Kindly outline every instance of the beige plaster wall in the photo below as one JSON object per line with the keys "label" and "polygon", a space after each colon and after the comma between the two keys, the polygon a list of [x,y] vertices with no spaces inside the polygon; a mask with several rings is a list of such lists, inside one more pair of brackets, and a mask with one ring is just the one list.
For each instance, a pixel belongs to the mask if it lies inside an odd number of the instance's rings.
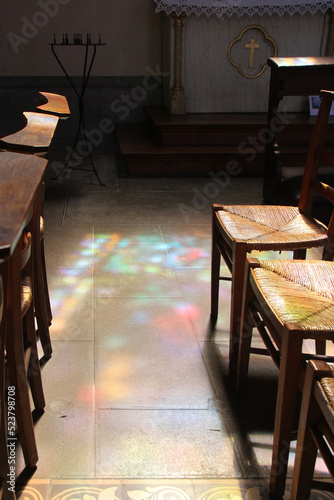
{"label": "beige plaster wall", "polygon": [[[162,43],[161,38],[161,15],[156,14],[154,0],[5,0],[7,6],[1,10],[0,29],[0,76],[59,76],[63,74],[52,53],[49,43],[53,41],[55,35],[57,41],[62,41],[62,33],[69,33],[70,39],[75,32],[86,34],[91,33],[92,41],[98,41],[99,34],[107,45],[98,49],[93,69],[94,76],[139,75],[147,73],[146,69],[148,65],[155,70],[161,62]],[[71,75],[82,75],[84,49],[79,47],[57,47],[59,55]]]}

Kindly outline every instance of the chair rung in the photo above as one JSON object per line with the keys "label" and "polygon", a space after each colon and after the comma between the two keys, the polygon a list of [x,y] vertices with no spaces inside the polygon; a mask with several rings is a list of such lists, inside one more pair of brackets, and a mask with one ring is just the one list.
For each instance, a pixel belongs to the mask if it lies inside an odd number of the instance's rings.
{"label": "chair rung", "polygon": [[265,323],[263,321],[260,316],[254,308],[253,308],[250,303],[249,307],[250,311],[254,324],[258,330],[265,345],[268,351],[277,367],[279,367],[280,363],[280,355],[279,351],[275,346],[272,341],[267,332]]}
{"label": "chair rung", "polygon": [[334,483],[326,481],[314,480],[312,482],[312,489],[330,491],[330,492],[334,492]]}
{"label": "chair rung", "polygon": [[232,281],[232,277],[225,277],[221,276],[220,275],[219,280],[224,281]]}
{"label": "chair rung", "polygon": [[318,429],[313,425],[311,425],[310,428],[312,435],[321,454],[332,477],[334,477],[334,460],[333,455]]}
{"label": "chair rung", "polygon": [[315,360],[324,361],[328,363],[334,363],[334,356],[330,356],[318,354],[311,354],[303,353],[303,355],[302,356],[304,361],[311,360]]}
{"label": "chair rung", "polygon": [[250,350],[251,353],[253,354],[269,356],[269,353],[267,349],[261,348],[251,347]]}

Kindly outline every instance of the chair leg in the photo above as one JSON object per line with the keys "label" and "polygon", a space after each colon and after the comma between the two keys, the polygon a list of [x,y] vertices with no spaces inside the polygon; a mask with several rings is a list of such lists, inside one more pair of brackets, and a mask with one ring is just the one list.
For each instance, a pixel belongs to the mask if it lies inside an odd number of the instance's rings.
{"label": "chair leg", "polygon": [[24,335],[29,346],[29,362],[27,371],[27,375],[33,399],[35,408],[38,411],[42,411],[45,406],[45,401],[42,383],[42,380],[38,355],[34,322],[34,318],[33,303],[23,318],[23,329]]}
{"label": "chair leg", "polygon": [[317,355],[326,355],[326,340],[320,340],[318,338],[315,342],[316,352]]}
{"label": "chair leg", "polygon": [[[326,341],[324,340],[316,340],[315,342],[316,350],[316,354],[321,355],[325,355],[326,353]],[[293,252],[293,259],[299,259],[303,260],[306,259],[306,255],[307,251],[306,249],[298,249]]]}
{"label": "chair leg", "polygon": [[272,460],[270,479],[270,493],[275,498],[281,498],[284,494],[292,429],[296,404],[296,400],[301,364],[302,345],[303,341],[301,332],[286,328],[283,333],[282,337],[281,360],[279,372],[279,376],[277,398]]}
{"label": "chair leg", "polygon": [[244,294],[242,308],[241,323],[239,341],[237,348],[238,354],[238,361],[236,377],[236,388],[237,392],[243,391],[245,387],[247,378],[249,363],[253,326],[253,319],[249,307],[254,298],[254,293],[251,285],[249,281],[250,269],[248,265],[245,273],[244,290]]}
{"label": "chair leg", "polygon": [[216,319],[218,315],[219,290],[219,286],[220,264],[221,258],[220,253],[216,245],[215,241],[213,241],[212,250],[211,273],[211,318]]}
{"label": "chair leg", "polygon": [[43,236],[41,243],[41,262],[43,274],[44,290],[45,301],[47,313],[48,323],[50,327],[52,320],[52,313],[49,294],[47,275],[46,271],[45,252],[44,242],[44,238]]}
{"label": "chair leg", "polygon": [[21,249],[18,243],[9,263],[7,303],[6,308],[7,317],[6,322],[8,327],[7,332],[7,361],[10,384],[15,387],[15,409],[18,432],[26,465],[29,467],[34,467],[38,460],[38,456],[33,423],[30,402],[29,388],[26,371],[21,312]]}
{"label": "chair leg", "polygon": [[[43,262],[43,248],[40,247],[36,249],[34,256],[35,261],[34,284],[34,295],[36,319],[37,321],[38,335],[40,339],[44,354],[47,359],[51,358],[52,352],[52,348],[49,330],[49,326],[52,318],[50,305],[49,304],[49,298],[47,281],[45,267],[45,262]],[[39,245],[43,245],[42,241]]]}
{"label": "chair leg", "polygon": [[9,460],[7,435],[8,431],[7,416],[8,407],[5,398],[5,347],[6,343],[5,338],[6,334],[5,325],[6,320],[5,316],[6,312],[5,306],[6,286],[6,271],[5,266],[1,269],[0,286],[0,497],[4,500],[15,500],[15,494],[11,487],[7,482],[10,474],[10,467]]}
{"label": "chair leg", "polygon": [[309,499],[311,490],[317,453],[317,446],[312,436],[310,428],[310,422],[319,421],[321,414],[318,404],[314,404],[314,399],[313,392],[316,372],[314,370],[312,360],[308,365],[305,378],[302,403],[299,423],[296,453],[291,490],[291,500],[305,500]]}
{"label": "chair leg", "polygon": [[38,195],[35,206],[34,219],[34,243],[33,247],[34,271],[34,294],[35,310],[38,332],[45,358],[48,359],[52,356],[52,349],[49,328],[52,318],[47,279],[45,259],[44,242],[44,220],[42,216],[43,208],[45,186],[43,184]]}
{"label": "chair leg", "polygon": [[9,376],[11,385],[15,387],[16,396],[15,399],[15,408],[18,431],[26,465],[29,467],[34,467],[38,460],[38,456],[32,417],[29,394],[29,390],[24,361],[23,342],[16,341],[8,343],[7,360],[8,360]]}
{"label": "chair leg", "polygon": [[[2,497],[1,496],[2,500],[16,500],[16,496],[14,492],[15,491],[9,490],[8,485],[4,484],[3,486]],[[1,493],[1,488],[0,490],[0,495]]]}
{"label": "chair leg", "polygon": [[[1,449],[0,458],[0,498],[3,500],[15,500],[16,496],[14,491],[9,483],[10,469],[8,450],[8,445],[6,437],[7,434],[6,423],[7,422],[4,413],[1,417],[0,430],[0,451]],[[4,399],[0,403],[6,407]],[[0,397],[4,396],[4,392],[2,396]]]}
{"label": "chair leg", "polygon": [[230,312],[230,338],[229,361],[229,367],[231,371],[236,371],[238,360],[238,350],[241,321],[242,304],[244,283],[245,267],[247,251],[247,245],[244,243],[235,243],[233,248],[232,267],[231,307]]}
{"label": "chair leg", "polygon": [[211,319],[216,320],[218,315],[219,299],[219,285],[220,271],[221,255],[217,244],[218,240],[219,242],[220,234],[217,227],[216,214],[216,207],[217,206],[213,205],[212,210],[212,243],[211,266]]}
{"label": "chair leg", "polygon": [[8,460],[9,460],[7,451],[7,442],[0,439],[0,450],[6,450],[1,452],[0,461],[0,498],[3,500],[15,500],[16,496],[14,491],[8,481],[11,472],[9,467]]}
{"label": "chair leg", "polygon": [[306,249],[296,249],[298,250],[294,250],[293,255],[293,259],[305,260],[306,259],[306,255],[307,251]]}

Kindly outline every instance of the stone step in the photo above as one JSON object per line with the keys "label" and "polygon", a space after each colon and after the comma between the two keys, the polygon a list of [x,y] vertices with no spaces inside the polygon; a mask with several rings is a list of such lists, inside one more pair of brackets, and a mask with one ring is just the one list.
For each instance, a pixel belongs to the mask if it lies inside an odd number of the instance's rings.
{"label": "stone step", "polygon": [[266,113],[246,113],[241,115],[236,113],[217,113],[201,114],[171,115],[165,108],[157,106],[145,107],[156,140],[159,145],[164,146],[188,145],[192,146],[199,145],[227,145],[225,146],[237,145],[242,141],[247,139],[248,135],[257,135],[262,128],[266,127]]}
{"label": "stone step", "polygon": [[[269,131],[267,126],[265,113],[232,113],[172,115],[160,106],[146,107],[148,119],[147,123],[135,124],[120,124],[116,130],[121,153],[126,162],[127,172],[131,175],[198,176],[216,172],[234,170],[245,176],[263,174],[265,161],[265,146],[269,139]],[[306,112],[293,115],[277,115],[280,121],[275,123],[279,132],[277,136],[283,165],[288,168],[304,165],[315,118]],[[330,130],[330,142],[334,143],[334,124]]]}
{"label": "stone step", "polygon": [[[126,167],[128,175],[173,176],[205,176],[212,172],[217,173],[224,170],[233,175],[249,176],[250,175],[262,175],[264,164],[264,149],[262,144],[258,149],[253,146],[244,147],[240,149],[238,145],[209,145],[183,146],[179,145],[171,146],[159,146],[153,137],[151,127],[147,124],[123,124],[118,126],[116,131],[121,154],[126,163]],[[297,152],[289,151],[287,156],[291,162],[301,164],[305,161],[305,152],[301,150]]]}

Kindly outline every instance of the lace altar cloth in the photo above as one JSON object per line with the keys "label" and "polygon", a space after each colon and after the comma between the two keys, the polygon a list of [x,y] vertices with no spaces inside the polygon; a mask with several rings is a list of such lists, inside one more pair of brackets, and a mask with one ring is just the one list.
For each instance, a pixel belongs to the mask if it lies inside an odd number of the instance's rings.
{"label": "lace altar cloth", "polygon": [[307,12],[313,14],[320,10],[323,14],[327,9],[334,8],[334,1],[314,0],[221,0],[153,0],[157,3],[156,12],[164,12],[168,14],[174,12],[178,15],[184,13],[187,15],[194,13],[198,16],[205,13],[209,17],[212,13],[219,17],[223,15],[231,16],[236,13],[239,17],[245,14],[251,16],[255,14],[263,15],[266,14],[277,14],[281,16],[286,13],[292,15],[295,13],[303,14]]}

